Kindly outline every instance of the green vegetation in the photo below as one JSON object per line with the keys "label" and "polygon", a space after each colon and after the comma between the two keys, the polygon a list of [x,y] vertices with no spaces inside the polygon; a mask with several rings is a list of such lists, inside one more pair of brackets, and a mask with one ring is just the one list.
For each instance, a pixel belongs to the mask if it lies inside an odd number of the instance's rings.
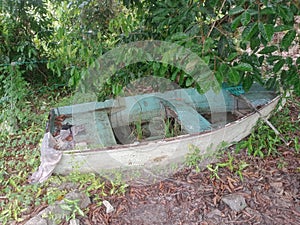
{"label": "green vegetation", "polygon": [[[249,154],[255,156],[263,157],[270,156],[278,156],[278,148],[283,144],[280,138],[276,135],[274,131],[267,126],[262,120],[256,126],[254,130],[251,134],[248,139],[237,144],[237,151],[241,150],[246,148]],[[298,136],[300,121],[296,119],[293,121],[291,121],[291,111],[288,107],[284,107],[282,111],[277,111],[271,119],[272,124],[281,132],[285,135],[285,140],[287,140],[289,144],[289,147],[293,148],[296,153],[299,153],[299,143]],[[299,103],[296,99],[289,98],[287,104],[298,104],[296,107],[299,108]]]}
{"label": "green vegetation", "polygon": [[[70,92],[80,86],[80,90],[85,91],[92,88],[89,82],[90,73],[97,70],[97,76],[101,77],[103,65],[96,59],[113,49],[127,43],[148,40],[157,40],[170,42],[189,49],[207,63],[219,82],[226,81],[233,85],[243,83],[245,89],[249,88],[254,81],[261,82],[266,78],[268,86],[288,88],[292,86],[296,93],[300,95],[300,88],[298,80],[299,60],[289,56],[285,57],[281,55],[299,40],[299,34],[295,16],[300,14],[298,1],[288,0],[278,4],[277,0],[263,1],[259,4],[254,1],[237,0],[233,1],[197,1],[173,0],[163,1],[145,0],[123,1],[123,4],[115,0],[98,1],[94,0],[86,1],[81,0],[71,1],[3,1],[0,10],[0,45],[0,100],[2,112],[0,123],[5,123],[13,131],[29,125],[22,112],[31,110],[27,103],[32,90],[50,87],[57,89],[68,87]],[[100,100],[122,93],[122,87],[136,79],[150,75],[167,78],[183,87],[195,86],[200,92],[211,84],[199,84],[195,78],[195,74],[184,69],[162,63],[151,57],[145,62],[135,62],[128,65],[122,64],[123,56],[119,56],[121,61],[114,74],[93,89]],[[178,53],[162,50],[160,58],[173,57]],[[138,51],[138,44],[132,52]],[[279,35],[284,36],[277,41]],[[138,57],[136,53],[131,57]]]}
{"label": "green vegetation", "polygon": [[[186,165],[197,170],[195,171],[199,173],[201,169],[210,171],[211,177],[213,180],[215,178],[220,179],[218,174],[221,168],[228,170],[239,177],[243,182],[243,170],[247,168],[249,165],[246,160],[237,160],[233,153],[239,153],[242,151],[246,151],[248,156],[262,158],[273,157],[278,159],[277,163],[277,167],[281,169],[287,166],[283,156],[283,150],[294,151],[298,156],[300,147],[299,143],[299,139],[300,113],[299,115],[300,107],[299,97],[288,97],[285,105],[281,110],[277,110],[271,117],[270,120],[275,127],[284,135],[284,139],[288,141],[289,147],[279,138],[272,129],[261,120],[258,123],[251,133],[250,136],[230,148],[226,147],[220,148],[218,152],[214,154],[207,154],[205,155],[201,154],[200,149],[194,146],[192,146],[189,153],[186,158]],[[216,159],[213,161],[221,161],[214,163],[209,163],[201,168],[199,166],[201,162],[211,159]]]}
{"label": "green vegetation", "polygon": [[[6,224],[12,220],[20,222],[25,218],[24,216],[29,213],[34,209],[45,205],[52,204],[56,201],[62,200],[66,194],[75,188],[84,192],[91,197],[96,204],[101,204],[105,196],[114,195],[121,195],[125,193],[127,185],[121,182],[122,178],[116,179],[112,182],[104,181],[104,179],[94,174],[82,174],[76,171],[66,177],[58,176],[53,176],[43,184],[29,184],[28,179],[33,172],[37,169],[39,165],[40,149],[39,149],[50,107],[56,104],[57,99],[62,97],[51,93],[45,93],[42,95],[32,97],[32,102],[37,102],[37,104],[27,103],[34,113],[29,114],[25,114],[27,121],[31,123],[27,128],[9,135],[4,132],[0,133],[0,159],[0,220],[1,224]],[[70,218],[83,213],[79,210],[75,203],[71,202],[65,206],[71,209],[72,213]],[[65,187],[65,183],[72,184],[71,187]],[[102,194],[98,195],[93,195],[97,192]],[[34,98],[40,98],[39,102]]]}
{"label": "green vegetation", "polygon": [[[254,81],[261,82],[266,79],[266,86],[285,90],[292,89],[295,95],[300,95],[299,69],[300,59],[282,55],[299,42],[299,25],[295,22],[300,10],[299,2],[295,0],[276,0],[262,1],[228,0],[217,1],[179,0],[158,1],[154,0],[126,0],[122,1],[108,0],[103,1],[91,0],[60,1],[39,0],[0,1],[0,104],[0,224],[6,224],[13,220],[19,222],[35,208],[60,200],[69,190],[60,186],[63,182],[77,183],[80,190],[84,190],[100,204],[104,195],[123,194],[126,190],[126,185],[120,182],[109,183],[93,174],[83,175],[75,172],[67,177],[53,176],[43,184],[28,185],[27,179],[39,165],[39,147],[50,108],[56,105],[63,105],[68,102],[77,88],[83,92],[92,87],[99,99],[104,99],[121,94],[123,87],[136,79],[148,76],[155,76],[169,79],[182,87],[194,87],[201,91],[203,87],[196,82],[193,73],[188,73],[186,68],[180,68],[153,60],[138,62],[128,65],[120,63],[117,67],[117,71],[104,81],[102,86],[89,87],[89,74],[95,70],[100,78],[104,73],[97,59],[111,50],[128,43],[149,40],[167,41],[189,49],[203,60],[213,72],[219,83],[225,81],[233,85],[243,83],[245,89],[249,88]],[[250,137],[238,145],[238,149],[246,148],[249,154],[262,157],[278,154],[277,148],[282,142],[265,124],[260,123]],[[299,137],[294,138],[300,122],[291,123],[288,108],[283,109],[271,121],[284,135],[296,152],[300,151]],[[214,175],[221,166],[227,168],[242,178],[241,172],[247,164],[243,162],[236,162],[232,155],[228,155],[228,162],[210,167]],[[76,207],[76,203],[70,202],[67,206],[74,214],[82,214]],[[178,53],[168,51],[159,53],[161,58],[173,56]],[[195,151],[190,160],[191,166],[200,160]],[[100,191],[101,196],[94,196],[95,190]],[[166,126],[169,137],[173,135]],[[282,39],[275,40],[278,35],[282,35]]]}

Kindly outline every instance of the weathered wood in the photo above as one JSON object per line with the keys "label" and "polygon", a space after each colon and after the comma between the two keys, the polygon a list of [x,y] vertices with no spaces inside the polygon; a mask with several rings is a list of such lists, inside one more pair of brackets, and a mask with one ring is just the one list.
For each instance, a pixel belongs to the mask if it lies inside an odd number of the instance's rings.
{"label": "weathered wood", "polygon": [[[66,122],[77,126],[83,128],[75,137],[75,142],[84,142],[88,145],[102,146],[103,147],[109,146],[116,145],[116,142],[108,116],[106,111],[87,111],[89,112],[79,113],[73,114],[71,118],[66,119],[65,123]],[[77,109],[78,105],[72,109],[79,111]]]}
{"label": "weathered wood", "polygon": [[[95,102],[57,108],[52,111],[56,115],[65,114],[71,116],[64,121],[74,125],[84,125],[85,131],[75,136],[77,143],[82,142],[86,143],[85,149],[64,151],[62,159],[55,170],[57,173],[66,174],[72,171],[75,164],[80,172],[100,172],[117,169],[154,168],[175,163],[182,163],[188,151],[191,144],[200,149],[200,154],[204,154],[208,151],[215,151],[224,141],[228,144],[238,141],[250,134],[251,130],[260,117],[260,113],[249,114],[234,122],[227,124],[226,117],[227,112],[249,109],[247,103],[240,100],[231,95],[228,91],[222,90],[217,94],[211,90],[202,95],[194,89],[180,89],[161,93],[153,93],[141,95],[124,97],[106,101],[101,103]],[[149,126],[155,126],[154,121],[166,118],[166,105],[175,113],[180,124],[189,134],[176,137],[171,139],[137,142],[130,144],[120,145],[116,144],[116,137],[120,143],[131,143],[135,139],[130,139],[131,131],[129,127],[131,122],[144,120],[149,122]],[[268,116],[275,107],[279,99],[274,92],[266,90],[255,84],[244,96],[256,106],[260,106],[259,111],[262,116]],[[201,115],[201,113],[210,113],[210,122]],[[153,132],[153,136],[161,134],[158,132]],[[148,140],[153,140],[152,135]]]}
{"label": "weathered wood", "polygon": [[118,99],[117,109],[123,109],[116,112],[112,110],[111,115],[111,122],[113,128],[123,127],[129,124],[134,121],[149,121],[155,118],[162,118],[166,117],[165,107],[168,107],[178,114],[178,119],[183,129],[189,133],[195,133],[211,129],[210,123],[193,108],[191,103],[187,104],[183,99],[178,99],[170,98],[166,95],[156,94],[142,96],[129,97],[122,99]]}
{"label": "weathered wood", "polygon": [[[62,159],[55,169],[55,172],[61,174],[67,174],[73,171],[73,165],[79,165],[78,170],[82,172],[97,172],[101,174],[109,171],[118,169],[125,170],[129,170],[138,168],[142,169],[147,168],[155,168],[159,166],[164,166],[176,163],[183,163],[186,155],[190,150],[189,147],[192,144],[200,149],[200,154],[205,154],[210,151],[213,152],[224,142],[228,144],[239,141],[248,135],[257,122],[260,117],[259,113],[253,113],[241,119],[226,125],[225,127],[208,132],[194,135],[185,135],[177,138],[130,145],[118,146],[114,148],[94,149],[89,149],[78,151],[71,150],[63,152]],[[260,113],[265,117],[268,116],[278,103],[280,97],[276,97],[266,105],[259,109]]]}
{"label": "weathered wood", "polygon": [[211,130],[211,124],[200,114],[192,107],[186,104],[182,104],[182,103],[177,101],[173,101],[172,104],[178,116],[178,119],[180,123],[183,128],[187,133],[192,134],[201,132]]}

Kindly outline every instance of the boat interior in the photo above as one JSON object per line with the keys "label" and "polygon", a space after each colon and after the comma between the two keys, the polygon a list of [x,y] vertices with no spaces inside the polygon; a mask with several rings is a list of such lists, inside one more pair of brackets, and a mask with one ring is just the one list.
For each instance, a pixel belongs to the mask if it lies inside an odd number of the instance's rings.
{"label": "boat interior", "polygon": [[[250,90],[244,94],[244,98],[233,95],[225,89],[223,89],[217,93],[211,90],[204,94],[199,94],[194,88],[172,90],[162,93],[150,93],[113,99],[102,102],[92,102],[56,108],[52,109],[49,116],[46,132],[51,132],[53,137],[62,139],[61,134],[61,130],[70,130],[70,134],[62,140],[75,142],[80,146],[96,146],[106,147],[118,145],[144,142],[169,138],[185,135],[206,132],[223,127],[227,124],[233,122],[246,116],[255,111],[254,107],[258,109],[268,103],[276,96],[275,92],[268,90],[255,83]],[[245,97],[249,102],[244,101]]]}

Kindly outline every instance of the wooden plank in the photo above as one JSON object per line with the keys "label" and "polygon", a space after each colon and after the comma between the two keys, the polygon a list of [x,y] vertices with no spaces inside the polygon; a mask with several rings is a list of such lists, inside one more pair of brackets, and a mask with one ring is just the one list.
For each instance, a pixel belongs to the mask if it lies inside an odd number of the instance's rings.
{"label": "wooden plank", "polygon": [[85,130],[75,135],[75,141],[79,143],[80,142],[84,142],[88,145],[96,147],[104,147],[116,145],[116,141],[111,127],[107,112],[103,111],[97,111],[93,112],[78,113],[74,114],[69,124],[74,124],[78,126],[82,126]]}
{"label": "wooden plank", "polygon": [[188,104],[183,104],[179,102],[174,102],[173,100],[172,104],[178,116],[178,121],[179,119],[180,123],[183,128],[187,133],[192,134],[201,132],[211,130],[211,124],[201,115],[192,107],[187,105]]}
{"label": "wooden plank", "polygon": [[111,123],[113,128],[117,127],[128,126],[131,122],[138,121],[148,121],[156,117],[164,117],[164,110],[160,103],[161,99],[154,94],[148,94],[143,96],[139,95],[137,96],[132,96],[124,98],[120,98],[116,100],[112,109],[111,110]]}
{"label": "wooden plank", "polygon": [[103,102],[90,102],[79,104],[72,105],[68,106],[65,106],[54,108],[53,109],[56,115],[63,115],[61,114],[70,115],[79,113],[83,113],[96,111],[103,110],[107,110],[111,108],[113,104],[113,100],[107,100]]}
{"label": "wooden plank", "polygon": [[105,146],[112,146],[117,144],[113,133],[112,128],[110,123],[109,118],[106,112],[104,111],[96,111],[95,121],[97,132],[98,137],[101,141],[101,145],[102,144]]}
{"label": "wooden plank", "polygon": [[[116,99],[112,99],[101,102],[91,102],[80,104],[55,108],[54,109],[56,115],[64,114],[69,115],[76,113],[82,113],[92,111],[105,110],[109,110],[113,107],[115,111],[118,110],[122,110],[129,105],[131,107],[136,103],[144,99],[150,98],[154,96],[161,99],[169,101],[182,101],[186,104],[191,106],[202,112],[208,112],[212,111],[217,112],[232,111],[234,108],[234,99],[227,90],[221,89],[217,94],[212,90],[210,90],[204,94],[199,94],[196,89],[192,88],[188,88],[184,89],[178,89],[161,93],[153,93],[133,96],[129,96]],[[274,92],[267,90],[261,86],[255,83],[251,88],[249,92],[245,93],[245,96],[256,106],[261,104],[265,104],[268,100],[274,98]],[[149,111],[154,111],[159,109],[159,105],[155,104],[148,107]],[[144,112],[147,112],[146,107]],[[259,99],[259,102],[256,100]]]}

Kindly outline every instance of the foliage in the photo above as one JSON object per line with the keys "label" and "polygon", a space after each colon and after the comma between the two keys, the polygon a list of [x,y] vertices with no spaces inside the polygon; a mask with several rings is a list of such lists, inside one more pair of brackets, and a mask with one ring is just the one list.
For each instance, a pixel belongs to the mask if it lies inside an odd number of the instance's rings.
{"label": "foliage", "polygon": [[[63,76],[64,80],[68,81],[69,86],[76,87],[81,78],[84,74],[88,73],[88,69],[91,65],[109,46],[104,45],[105,40],[112,41],[114,40],[108,40],[109,30],[109,22],[113,17],[118,8],[114,1],[109,0],[103,1],[79,1],[81,0],[71,2],[67,1],[62,1],[59,3],[47,1],[48,17],[52,18],[52,22],[51,26],[53,30],[53,34],[51,38],[51,43],[56,47],[53,47],[47,51],[47,57],[53,60],[48,63],[48,68],[52,70],[59,77]],[[48,43],[42,43],[46,45]]]}
{"label": "foliage", "polygon": [[[259,121],[254,130],[247,139],[238,143],[236,147],[238,152],[242,149],[247,149],[249,155],[258,156],[262,158],[269,156],[274,156],[278,155],[278,148],[282,145],[282,141],[268,125],[263,121]],[[299,121],[291,122],[290,108],[284,107],[282,111],[277,111],[275,115],[271,118],[271,122],[280,132],[284,134],[284,138],[289,143],[289,147],[294,148],[295,152],[299,153],[299,141],[297,135],[299,128]],[[290,104],[294,102],[297,102],[292,97],[288,100]]]}
{"label": "foliage", "polygon": [[[16,115],[25,106],[20,103],[26,101],[27,95],[24,87],[36,85],[42,83],[48,85],[63,84],[76,89],[81,80],[90,76],[90,72],[94,70],[100,72],[102,68],[97,67],[96,59],[105,53],[125,43],[147,40],[159,40],[177,44],[186,48],[197,54],[210,68],[219,82],[228,82],[233,85],[242,83],[247,90],[254,81],[262,82],[267,79],[267,86],[274,87],[292,88],[300,95],[299,76],[299,59],[294,59],[289,56],[283,56],[299,39],[299,33],[295,19],[299,12],[299,5],[297,1],[289,0],[282,1],[279,5],[277,0],[261,1],[258,5],[255,1],[233,0],[214,1],[180,0],[157,1],[151,0],[125,0],[121,2],[129,8],[123,7],[120,2],[112,0],[99,1],[95,0],[57,1],[42,0],[28,1],[3,1],[0,13],[1,42],[0,51],[0,78],[1,82],[0,89],[1,103],[5,101],[16,107],[16,112],[7,113],[0,122],[7,121],[11,115]],[[120,66],[119,70],[97,90],[99,98],[104,99],[108,96],[115,96],[120,94],[123,87],[133,80],[147,76],[157,76],[167,78],[183,87],[195,86],[200,92],[199,83],[192,74],[182,68],[153,60]],[[9,87],[13,77],[18,81],[16,85],[22,88]],[[274,40],[279,35],[283,36],[278,43]],[[170,52],[162,53],[162,57],[166,57]],[[10,98],[10,95],[18,96],[18,101],[14,98]],[[2,110],[8,105],[1,105]],[[89,88],[88,83],[83,90]],[[23,127],[22,120],[18,121]],[[13,89],[18,93],[11,93]],[[23,117],[18,115],[13,117]]]}
{"label": "foliage", "polygon": [[45,17],[46,10],[40,1],[4,1],[1,6],[0,11],[0,44],[1,42],[0,51],[0,106],[2,113],[0,119],[0,123],[4,126],[11,132],[23,128],[28,125],[25,120],[27,116],[28,102],[27,102],[29,83],[36,79],[42,80],[44,76],[35,76],[42,73],[44,64],[30,63],[41,60],[41,54],[43,50],[38,48],[33,41],[36,39],[47,40],[48,34],[43,28],[48,26],[49,18]]}
{"label": "foliage", "polygon": [[83,211],[80,208],[78,204],[79,200],[80,199],[74,200],[64,199],[65,204],[62,204],[61,207],[64,211],[65,210],[70,211],[72,215],[66,216],[66,221],[70,221],[72,219],[76,219],[76,216],[81,215],[79,216],[83,216],[85,215]]}
{"label": "foliage", "polygon": [[[263,82],[263,79],[268,79],[267,86],[280,86],[280,80],[285,88],[293,87],[296,92],[300,95],[299,81],[296,85],[294,81],[299,80],[299,60],[293,61],[291,57],[283,57],[281,53],[287,50],[300,37],[293,26],[295,23],[295,15],[299,15],[299,5],[294,1],[284,1],[286,4],[278,4],[277,0],[269,1],[262,1],[258,4],[254,1],[246,1],[242,0],[230,1],[225,0],[221,1],[160,1],[146,0],[136,7],[142,8],[146,13],[141,13],[140,17],[142,17],[144,37],[175,42],[191,49],[199,55],[203,60],[209,64],[219,82],[227,82],[233,85],[236,85],[242,82],[245,88],[248,89],[254,81]],[[284,32],[284,36],[278,44],[274,43],[273,39],[279,32]]]}
{"label": "foliage", "polygon": [[[188,166],[196,169],[196,172],[200,172],[200,169],[199,164],[204,162],[208,162],[208,160],[213,161],[219,160],[219,159],[223,158],[221,162],[211,163],[210,163],[206,165],[206,169],[210,172],[210,176],[213,180],[215,178],[220,179],[219,175],[218,175],[220,167],[221,168],[226,168],[232,173],[234,173],[239,176],[240,179],[243,180],[243,176],[242,173],[245,168],[249,166],[245,161],[238,161],[229,151],[224,142],[223,146],[224,145],[222,149],[221,149],[217,152],[208,153],[204,154],[201,153],[199,148],[198,147],[190,146],[191,152],[187,155],[186,160],[186,165]],[[224,152],[227,152],[227,157],[225,156],[224,158]]]}

